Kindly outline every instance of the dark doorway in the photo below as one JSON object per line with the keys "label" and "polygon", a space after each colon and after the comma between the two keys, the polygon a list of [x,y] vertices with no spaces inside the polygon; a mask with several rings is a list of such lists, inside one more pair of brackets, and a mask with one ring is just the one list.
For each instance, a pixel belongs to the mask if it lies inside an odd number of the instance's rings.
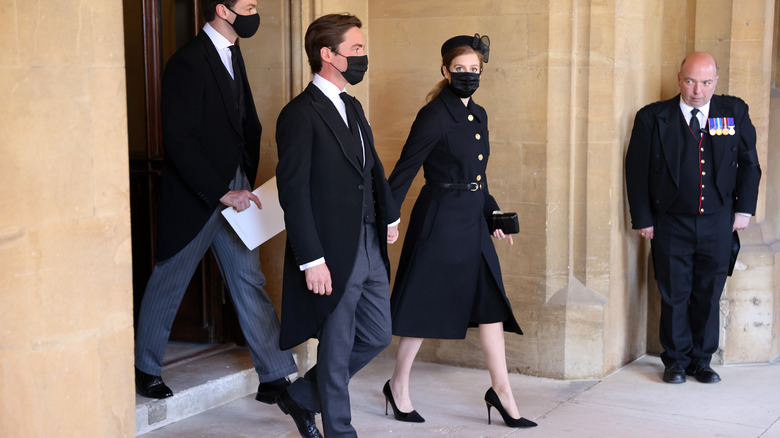
{"label": "dark doorway", "polygon": [[[136,323],[142,297],[155,260],[157,208],[164,151],[160,119],[160,86],[165,63],[178,48],[196,35],[203,25],[201,0],[124,0],[125,49],[128,113],[130,187],[133,258],[134,319]],[[203,258],[190,283],[173,325],[170,340],[205,343],[234,342],[244,343],[232,303],[222,280],[214,257],[210,251]]]}

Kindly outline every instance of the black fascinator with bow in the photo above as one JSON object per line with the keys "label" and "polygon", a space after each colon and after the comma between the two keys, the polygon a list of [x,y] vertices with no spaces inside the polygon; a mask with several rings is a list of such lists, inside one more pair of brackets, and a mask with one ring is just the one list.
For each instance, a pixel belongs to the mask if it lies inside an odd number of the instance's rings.
{"label": "black fascinator with bow", "polygon": [[484,63],[487,63],[489,58],[490,40],[487,35],[480,36],[478,33],[473,36],[463,35],[453,37],[447,40],[441,47],[441,54],[442,56],[449,51],[457,47],[464,46],[470,47],[480,54]]}

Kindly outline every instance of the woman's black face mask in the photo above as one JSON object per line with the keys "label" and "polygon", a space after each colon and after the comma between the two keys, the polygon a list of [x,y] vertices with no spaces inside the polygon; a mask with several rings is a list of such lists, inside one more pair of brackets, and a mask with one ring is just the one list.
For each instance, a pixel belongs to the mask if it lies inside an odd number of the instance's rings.
{"label": "woman's black face mask", "polygon": [[458,97],[463,98],[469,97],[478,89],[480,81],[480,73],[468,72],[450,72],[450,86]]}

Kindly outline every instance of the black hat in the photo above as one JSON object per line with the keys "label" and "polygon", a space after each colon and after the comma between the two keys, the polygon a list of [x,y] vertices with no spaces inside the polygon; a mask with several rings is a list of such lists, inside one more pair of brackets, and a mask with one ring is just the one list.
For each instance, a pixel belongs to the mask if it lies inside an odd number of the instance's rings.
{"label": "black hat", "polygon": [[457,47],[464,46],[470,47],[481,54],[483,62],[488,63],[490,41],[488,35],[480,36],[478,33],[473,36],[463,35],[453,37],[447,40],[441,47],[441,54],[442,56],[449,51]]}

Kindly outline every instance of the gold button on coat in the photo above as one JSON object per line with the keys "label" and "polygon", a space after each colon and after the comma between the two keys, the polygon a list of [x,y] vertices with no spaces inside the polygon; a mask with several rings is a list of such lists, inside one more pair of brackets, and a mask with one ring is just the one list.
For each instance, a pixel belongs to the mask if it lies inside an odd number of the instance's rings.
{"label": "gold button on coat", "polygon": [[482,156],[484,155],[480,154],[478,156],[478,160],[482,161],[484,157]]}
{"label": "gold button on coat", "polygon": [[475,136],[476,139],[479,140],[481,139],[481,136],[478,132]]}
{"label": "gold button on coat", "polygon": [[481,175],[477,175],[476,180],[477,181],[481,181],[482,178]]}
{"label": "gold button on coat", "polygon": [[472,121],[474,120],[474,116],[470,114],[469,116],[468,114],[468,121]]}

